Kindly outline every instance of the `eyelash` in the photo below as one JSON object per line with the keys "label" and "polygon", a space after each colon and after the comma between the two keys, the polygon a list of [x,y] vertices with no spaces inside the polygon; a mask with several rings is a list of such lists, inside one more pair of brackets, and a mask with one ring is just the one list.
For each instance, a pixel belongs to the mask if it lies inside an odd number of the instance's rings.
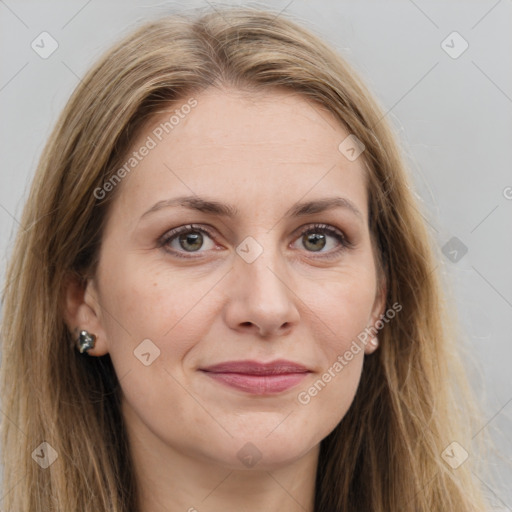
{"label": "eyelash", "polygon": [[[346,238],[342,232],[335,228],[325,224],[314,224],[301,231],[298,238],[311,233],[318,233],[327,234],[334,237],[340,243],[340,247],[329,254],[329,255],[319,257],[327,259],[336,257],[342,251],[354,245]],[[180,235],[191,232],[195,232],[206,233],[211,239],[214,236],[211,230],[204,226],[191,224],[176,228],[164,234],[158,241],[158,247],[163,248]],[[193,259],[197,256],[182,256],[184,252],[166,249],[165,250],[180,258],[187,259]],[[310,252],[314,254],[314,251],[307,251]],[[192,252],[187,254],[194,254]]]}

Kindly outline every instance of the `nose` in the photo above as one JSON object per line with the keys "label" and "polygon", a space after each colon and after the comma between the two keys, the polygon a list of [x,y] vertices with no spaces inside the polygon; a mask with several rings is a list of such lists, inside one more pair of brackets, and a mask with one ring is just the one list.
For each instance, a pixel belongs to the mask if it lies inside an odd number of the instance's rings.
{"label": "nose", "polygon": [[299,299],[293,290],[293,285],[288,271],[279,254],[266,248],[256,260],[250,264],[236,254],[233,269],[229,280],[226,284],[229,288],[228,299],[225,309],[225,320],[229,327],[239,332],[252,332],[262,337],[281,336],[290,332],[299,320],[299,311],[296,304]]}

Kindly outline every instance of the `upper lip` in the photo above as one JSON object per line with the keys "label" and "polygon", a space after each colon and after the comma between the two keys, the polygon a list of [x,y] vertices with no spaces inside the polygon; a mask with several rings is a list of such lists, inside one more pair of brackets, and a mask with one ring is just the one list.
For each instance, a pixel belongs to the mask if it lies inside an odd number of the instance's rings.
{"label": "upper lip", "polygon": [[310,371],[308,368],[302,365],[291,361],[281,359],[265,363],[257,361],[251,360],[232,361],[224,362],[203,368],[200,370],[215,373],[236,373],[254,375],[273,375],[297,373],[305,373]]}

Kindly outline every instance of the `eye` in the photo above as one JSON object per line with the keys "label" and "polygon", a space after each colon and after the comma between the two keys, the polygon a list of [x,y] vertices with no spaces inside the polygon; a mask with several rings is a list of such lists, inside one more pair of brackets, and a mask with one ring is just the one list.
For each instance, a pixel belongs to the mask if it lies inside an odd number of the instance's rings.
{"label": "eye", "polygon": [[189,253],[198,252],[204,245],[205,237],[210,239],[211,242],[210,247],[206,247],[206,249],[212,249],[214,245],[211,239],[212,233],[204,227],[192,225],[187,225],[176,228],[166,233],[158,242],[159,247],[164,247],[178,257],[188,258],[181,254],[184,252]]}
{"label": "eye", "polygon": [[[177,257],[186,258],[191,258],[195,257],[184,255],[184,253],[193,253],[197,252],[201,253],[200,249],[213,250],[215,246],[212,239],[213,233],[205,227],[191,224],[173,229],[162,236],[158,242],[158,247],[163,247]],[[302,245],[310,252],[322,253],[322,257],[335,257],[338,253],[346,248],[351,247],[351,243],[340,230],[331,226],[323,224],[315,224],[302,231],[298,240],[302,241]],[[210,242],[209,247],[204,245],[208,238]],[[334,245],[334,249],[329,251],[329,247]],[[324,253],[332,253],[328,256],[324,256]],[[329,239],[336,241],[329,243]],[[328,250],[322,250],[327,247]]]}
{"label": "eye", "polygon": [[[331,226],[323,224],[315,224],[302,231],[299,239],[302,244],[309,252],[326,253],[331,253],[329,257],[334,257],[341,251],[351,246],[350,242],[340,230]],[[334,246],[334,250],[329,250],[329,246]],[[336,241],[329,243],[329,238]],[[323,250],[326,246],[328,249],[324,251]]]}

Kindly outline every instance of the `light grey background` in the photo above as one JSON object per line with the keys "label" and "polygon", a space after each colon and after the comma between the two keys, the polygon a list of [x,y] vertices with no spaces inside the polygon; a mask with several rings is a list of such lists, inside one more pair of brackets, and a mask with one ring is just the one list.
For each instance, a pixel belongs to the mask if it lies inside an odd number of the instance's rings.
{"label": "light grey background", "polygon": [[[336,47],[358,70],[387,112],[387,117],[397,131],[409,161],[416,189],[428,212],[427,219],[441,249],[454,236],[468,248],[462,259],[460,250],[447,245],[441,266],[447,285],[451,285],[467,342],[478,372],[472,371],[474,390],[485,399],[486,419],[473,439],[487,433],[493,437],[501,458],[492,458],[492,464],[502,481],[493,482],[490,474],[480,475],[496,509],[512,511],[512,383],[510,366],[512,362],[512,255],[512,0],[450,1],[415,0],[389,1],[284,0],[249,5],[267,7],[293,15]],[[74,87],[103,50],[130,30],[135,23],[185,7],[206,6],[206,1],[181,2],[131,1],[30,1],[0,0],[0,106],[3,118],[0,128],[0,280],[4,284],[5,260],[10,251],[27,191],[42,149],[58,115]],[[41,58],[30,46],[46,30],[60,45],[48,59]],[[455,55],[465,42],[452,32],[456,31],[469,45],[466,51],[454,59],[441,46]],[[234,5],[248,5],[242,2],[225,2]]]}

